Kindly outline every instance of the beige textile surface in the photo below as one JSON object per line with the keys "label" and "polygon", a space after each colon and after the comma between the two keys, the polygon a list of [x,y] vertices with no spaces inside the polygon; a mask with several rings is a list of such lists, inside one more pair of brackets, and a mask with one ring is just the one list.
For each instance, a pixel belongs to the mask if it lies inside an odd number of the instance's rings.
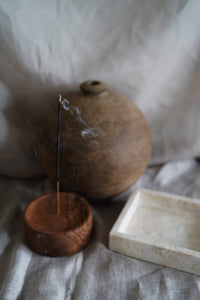
{"label": "beige textile surface", "polygon": [[[23,223],[22,215],[25,206],[36,196],[52,190],[48,181],[21,181],[4,179],[0,182],[0,190],[1,197],[0,206],[0,268],[1,272],[0,279],[0,300],[62,300],[67,299],[90,300],[125,300],[135,300],[139,299],[152,300],[200,300],[200,277],[179,271],[124,256],[111,252],[108,248],[108,233],[127,199],[116,199],[104,205],[93,205],[95,224],[92,240],[86,249],[72,256],[60,258],[51,258],[38,255],[31,251],[24,242]],[[193,159],[173,163],[169,163],[161,168],[149,168],[137,184],[139,186],[173,193],[196,198],[200,196],[200,164]]]}
{"label": "beige textile surface", "polygon": [[101,0],[74,1],[60,0],[27,1],[23,0],[0,0],[0,173],[11,177],[32,178],[32,180],[0,179],[0,300],[21,300],[102,299],[119,300],[123,299],[168,300],[200,300],[200,277],[116,254],[108,250],[108,233],[122,208],[126,197],[101,205],[93,205],[95,220],[95,227],[92,241],[86,249],[72,256],[61,258],[53,258],[43,257],[32,252],[24,243],[23,226],[23,209],[34,197],[53,190],[47,179],[36,181],[43,173],[37,158],[37,143],[41,120],[60,93],[66,94],[69,88],[78,86],[83,80],[96,79],[106,81],[112,90],[127,96],[144,112],[150,124],[153,140],[152,164],[165,162],[165,166],[149,168],[137,184],[138,186],[180,194],[186,196],[200,198],[200,164],[193,158],[200,155],[200,11],[200,0]]}
{"label": "beige textile surface", "polygon": [[49,108],[50,104],[57,99],[59,93],[66,93],[69,87],[78,87],[82,81],[90,79],[99,79],[107,82],[110,88],[129,97],[144,113],[149,121],[153,138],[153,148],[152,163],[157,163],[200,155],[200,120],[199,116],[200,100],[200,2],[196,0],[152,0],[148,1],[108,0],[97,1],[89,0],[68,1],[64,0],[56,1],[51,0],[35,1],[15,0],[0,0],[0,67],[1,73],[0,96],[0,171],[4,174],[20,177],[38,177],[42,172],[38,161],[34,156],[36,143],[39,130],[39,122]]}

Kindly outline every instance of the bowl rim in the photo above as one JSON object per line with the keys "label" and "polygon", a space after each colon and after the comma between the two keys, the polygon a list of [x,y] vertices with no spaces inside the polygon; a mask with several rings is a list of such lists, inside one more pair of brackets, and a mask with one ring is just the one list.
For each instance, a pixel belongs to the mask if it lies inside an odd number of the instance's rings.
{"label": "bowl rim", "polygon": [[86,210],[87,213],[82,223],[80,223],[69,229],[67,229],[64,231],[56,231],[40,230],[34,227],[31,222],[27,219],[27,213],[32,205],[37,201],[38,201],[42,198],[47,197],[50,195],[55,195],[56,198],[56,192],[51,192],[53,193],[46,193],[39,196],[33,199],[26,207],[23,214],[23,217],[25,225],[26,226],[30,229],[38,233],[45,235],[53,236],[54,235],[58,236],[62,236],[66,234],[70,234],[70,232],[73,232],[73,234],[78,234],[79,231],[87,224],[93,223],[93,216],[91,207],[87,200],[83,197],[75,193],[67,192],[60,192],[60,195],[66,195],[64,196],[71,195],[72,195],[78,198],[80,202],[84,203]]}

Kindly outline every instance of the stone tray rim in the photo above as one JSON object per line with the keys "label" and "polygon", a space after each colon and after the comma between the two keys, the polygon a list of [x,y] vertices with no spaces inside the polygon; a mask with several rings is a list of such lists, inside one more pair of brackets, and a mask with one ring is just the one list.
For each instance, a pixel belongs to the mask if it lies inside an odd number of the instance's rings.
{"label": "stone tray rim", "polygon": [[[129,197],[125,205],[112,228],[109,234],[109,249],[118,253],[155,263],[165,266],[188,272],[198,275],[200,275],[200,251],[195,250],[186,248],[179,246],[174,246],[167,243],[160,242],[155,242],[150,239],[143,238],[137,237],[128,233],[122,232],[123,223],[128,223],[127,218],[135,213],[133,212],[129,213],[131,209],[137,209],[135,203],[137,195],[140,195],[138,202],[144,193],[150,197],[154,196],[162,198],[168,198],[172,199],[178,203],[183,202],[183,201],[188,204],[192,207],[198,205],[199,207],[199,213],[200,211],[200,200],[181,196],[177,195],[153,190],[142,188],[136,188],[133,192]],[[187,264],[185,263],[186,259],[189,260]],[[175,258],[178,262],[174,263]],[[199,267],[194,265],[198,263]],[[149,258],[147,253],[149,252]],[[191,266],[189,265],[191,260]]]}

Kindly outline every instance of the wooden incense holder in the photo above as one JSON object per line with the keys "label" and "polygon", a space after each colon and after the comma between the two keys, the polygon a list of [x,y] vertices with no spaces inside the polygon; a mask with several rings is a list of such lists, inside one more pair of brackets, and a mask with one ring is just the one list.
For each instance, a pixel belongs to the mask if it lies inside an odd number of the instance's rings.
{"label": "wooden incense holder", "polygon": [[91,208],[86,200],[78,195],[70,193],[60,193],[60,216],[56,212],[57,210],[56,193],[49,193],[41,196],[33,200],[27,207],[24,213],[24,218],[25,234],[26,240],[31,249],[38,253],[43,255],[56,257],[60,256],[64,256],[76,253],[87,245],[90,239],[93,223],[93,218]]}

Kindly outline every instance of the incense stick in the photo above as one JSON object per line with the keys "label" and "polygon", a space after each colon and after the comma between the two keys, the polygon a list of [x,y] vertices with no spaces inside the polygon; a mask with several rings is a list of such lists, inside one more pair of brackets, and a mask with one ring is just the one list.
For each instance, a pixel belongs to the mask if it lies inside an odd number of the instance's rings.
{"label": "incense stick", "polygon": [[56,171],[57,173],[57,215],[60,215],[60,132],[61,114],[61,107],[62,95],[59,95],[58,107],[58,111],[57,128],[57,161],[56,160],[57,166]]}

